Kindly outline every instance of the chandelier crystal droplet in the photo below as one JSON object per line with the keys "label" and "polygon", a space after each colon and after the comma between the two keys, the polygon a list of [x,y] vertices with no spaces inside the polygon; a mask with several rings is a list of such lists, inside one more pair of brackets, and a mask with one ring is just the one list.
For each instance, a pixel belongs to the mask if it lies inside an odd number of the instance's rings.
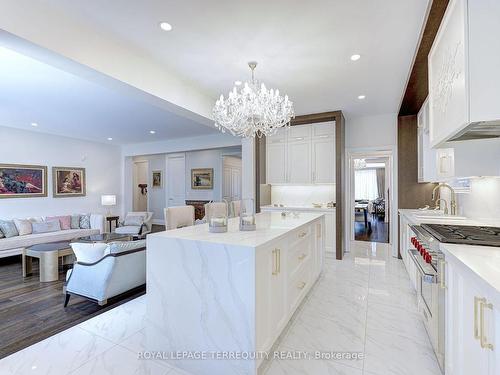
{"label": "chandelier crystal droplet", "polygon": [[267,89],[263,83],[261,84],[255,80],[254,73],[257,63],[255,62],[248,63],[252,73],[252,78],[251,82],[246,82],[239,89],[235,85],[226,100],[222,94],[217,101],[213,109],[213,114],[215,122],[215,127],[224,132],[229,131],[232,135],[244,137],[255,137],[270,136],[276,133],[279,128],[290,126],[291,119],[295,117],[293,103],[286,94],[284,97],[280,95],[279,90]]}

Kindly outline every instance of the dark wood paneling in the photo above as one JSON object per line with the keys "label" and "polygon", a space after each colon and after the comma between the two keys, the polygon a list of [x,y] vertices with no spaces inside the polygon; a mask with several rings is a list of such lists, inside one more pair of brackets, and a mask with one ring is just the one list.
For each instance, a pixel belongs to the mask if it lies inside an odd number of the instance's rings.
{"label": "dark wood paneling", "polygon": [[398,208],[403,209],[408,208],[412,209],[428,205],[432,205],[432,198],[431,200],[432,191],[436,184],[430,183],[418,183],[418,169],[417,118],[416,114],[407,116],[400,116],[398,119]]}
{"label": "dark wood paneling", "polygon": [[400,109],[399,115],[402,116],[417,114],[428,94],[428,71],[427,58],[440,25],[442,19],[448,4],[449,0],[434,0],[430,9],[412,69]]}

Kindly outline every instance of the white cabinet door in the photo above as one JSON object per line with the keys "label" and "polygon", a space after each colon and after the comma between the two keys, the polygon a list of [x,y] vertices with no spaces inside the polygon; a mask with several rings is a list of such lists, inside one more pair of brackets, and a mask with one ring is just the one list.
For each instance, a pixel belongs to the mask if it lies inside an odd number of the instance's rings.
{"label": "white cabinet door", "polygon": [[267,142],[267,147],[266,161],[267,163],[266,174],[267,184],[278,184],[287,182],[286,163],[286,144],[284,140],[276,140],[275,143]]}
{"label": "white cabinet door", "polygon": [[336,222],[335,213],[325,213],[325,251],[328,252],[335,253],[336,249],[335,242],[336,244]]}
{"label": "white cabinet door", "polygon": [[467,23],[466,0],[450,0],[446,12],[428,57],[429,79],[429,86],[430,140],[433,148],[445,141],[453,134],[466,125],[469,119],[467,63],[466,51],[467,47]]}
{"label": "white cabinet door", "polygon": [[311,144],[310,140],[300,141],[288,142],[287,149],[287,157],[288,175],[287,182],[295,184],[300,183],[311,183],[312,178],[311,169]]}
{"label": "white cabinet door", "polygon": [[312,183],[335,183],[335,145],[333,137],[327,135],[326,138],[313,139],[312,144],[313,152],[312,150],[313,158],[313,170]]}
{"label": "white cabinet door", "polygon": [[286,249],[287,245],[286,241],[281,241],[268,250],[269,262],[271,266],[270,299],[270,311],[269,309],[270,323],[276,333],[281,332],[287,322],[288,313],[286,295],[286,262],[287,256]]}

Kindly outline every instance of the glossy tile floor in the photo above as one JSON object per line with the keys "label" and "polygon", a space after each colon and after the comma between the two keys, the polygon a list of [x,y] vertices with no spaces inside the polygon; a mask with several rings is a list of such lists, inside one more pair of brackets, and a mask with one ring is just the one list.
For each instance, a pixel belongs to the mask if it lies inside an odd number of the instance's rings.
{"label": "glossy tile floor", "polygon": [[[361,375],[413,375],[439,375],[440,371],[422,322],[417,313],[416,297],[401,261],[390,257],[387,244],[358,242],[342,262],[327,258],[324,273],[295,316],[278,347],[279,351],[327,352],[364,352],[364,360],[274,360],[269,363],[266,375],[324,374]],[[129,375],[186,374],[161,361],[137,360],[138,352],[144,350],[145,297],[140,297],[16,353],[0,361],[0,374],[106,375],[110,374]]]}

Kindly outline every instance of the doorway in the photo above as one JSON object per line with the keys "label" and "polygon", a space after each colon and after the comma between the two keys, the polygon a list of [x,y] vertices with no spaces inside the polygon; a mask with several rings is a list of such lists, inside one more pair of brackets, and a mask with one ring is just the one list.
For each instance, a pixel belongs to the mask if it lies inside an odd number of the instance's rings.
{"label": "doorway", "polygon": [[167,207],[180,206],[185,205],[186,187],[186,177],[185,154],[172,154],[167,156],[167,203]]}
{"label": "doorway", "polygon": [[354,241],[391,244],[392,230],[392,223],[394,222],[393,197],[393,150],[381,151],[351,152],[348,159],[349,165],[348,202],[349,238]]}
{"label": "doorway", "polygon": [[148,212],[148,187],[149,165],[149,161],[135,161],[133,171],[133,211],[138,212]]}

